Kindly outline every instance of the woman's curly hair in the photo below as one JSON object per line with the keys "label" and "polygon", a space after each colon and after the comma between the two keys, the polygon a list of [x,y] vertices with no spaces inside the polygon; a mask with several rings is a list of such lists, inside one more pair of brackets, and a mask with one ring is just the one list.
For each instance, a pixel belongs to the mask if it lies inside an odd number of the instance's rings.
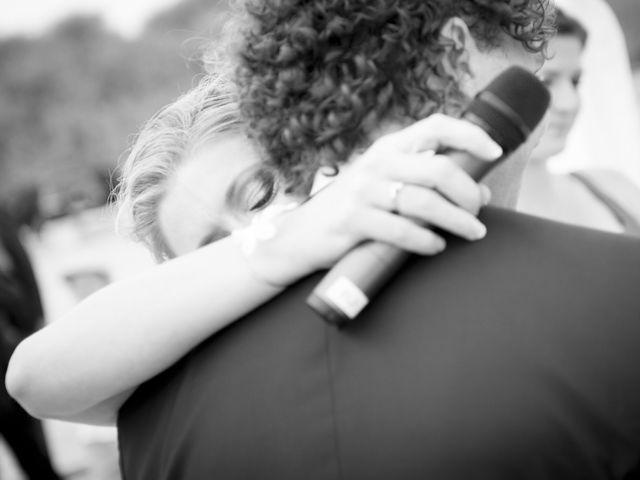
{"label": "woman's curly hair", "polygon": [[455,16],[463,18],[481,47],[491,48],[499,46],[505,32],[533,52],[541,52],[553,30],[549,0],[246,0],[246,11],[249,21],[239,56],[237,79],[241,109],[252,135],[262,147],[267,161],[280,170],[289,193],[306,193],[318,166],[331,166],[336,170],[356,149],[365,147],[370,140],[371,131],[385,121],[394,119],[417,120],[435,112],[459,113],[464,100],[453,78],[447,78],[441,66],[445,48],[438,35],[445,20]]}

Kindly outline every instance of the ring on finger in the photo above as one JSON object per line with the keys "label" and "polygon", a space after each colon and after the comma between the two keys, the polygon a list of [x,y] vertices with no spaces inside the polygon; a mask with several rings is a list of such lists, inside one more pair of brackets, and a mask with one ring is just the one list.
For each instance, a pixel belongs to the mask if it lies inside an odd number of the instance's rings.
{"label": "ring on finger", "polygon": [[391,213],[396,214],[400,214],[399,205],[399,198],[402,191],[406,186],[405,182],[397,181],[390,185],[389,193],[391,202]]}

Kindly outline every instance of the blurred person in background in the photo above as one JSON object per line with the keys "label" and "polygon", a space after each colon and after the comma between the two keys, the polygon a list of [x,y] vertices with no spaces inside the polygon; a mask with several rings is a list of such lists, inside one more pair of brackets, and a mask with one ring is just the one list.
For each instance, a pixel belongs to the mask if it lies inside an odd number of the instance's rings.
{"label": "blurred person in background", "polygon": [[620,171],[635,183],[640,186],[640,112],[624,32],[612,7],[607,0],[557,0],[557,6],[581,23],[589,34],[589,40],[583,51],[583,74],[580,87],[582,105],[574,127],[568,137],[566,147],[549,165],[556,171],[564,172],[587,168],[602,168]]}
{"label": "blurred person in background", "polygon": [[[39,290],[29,258],[19,238],[18,227],[8,213],[0,208],[0,375],[4,378],[11,354],[21,340],[38,330],[43,325],[43,311]],[[0,433],[13,452],[19,464],[30,480],[58,480],[62,478],[55,472],[50,459],[41,422],[33,418],[14,400],[8,394],[3,383],[0,389]]]}
{"label": "blurred person in background", "polygon": [[[583,55],[588,33],[579,22],[559,10],[557,17],[558,34],[549,43],[549,58],[538,74],[551,91],[552,99],[548,115],[547,128],[533,154],[524,175],[518,206],[518,210],[560,221],[610,231],[640,235],[640,189],[619,171],[611,169],[595,168],[578,170],[568,174],[555,173],[549,164],[555,156],[563,151],[582,103],[579,87],[583,71]],[[607,124],[610,119],[603,116],[600,123]]]}

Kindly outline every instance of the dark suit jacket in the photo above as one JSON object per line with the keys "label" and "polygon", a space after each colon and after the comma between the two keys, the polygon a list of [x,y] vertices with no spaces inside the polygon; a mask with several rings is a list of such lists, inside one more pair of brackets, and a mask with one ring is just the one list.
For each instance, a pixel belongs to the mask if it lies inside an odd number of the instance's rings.
{"label": "dark suit jacket", "polygon": [[276,480],[573,479],[634,478],[640,457],[640,240],[572,227],[489,207],[483,214],[490,235],[474,244],[450,238],[448,251],[433,258],[414,258],[376,300],[352,324],[340,330],[326,324],[305,306],[305,299],[322,275],[315,275],[296,284],[279,297],[207,341],[173,367],[139,389],[121,409],[119,423],[121,462],[125,480],[272,479]]}
{"label": "dark suit jacket", "polygon": [[10,357],[20,341],[41,326],[43,318],[43,310],[39,291],[35,276],[27,253],[23,247],[18,234],[18,228],[11,217],[0,209],[0,241],[12,264],[12,271],[3,271],[0,267],[0,381],[0,426],[3,421],[2,417],[15,415],[17,404],[10,397],[4,387],[4,380]]}
{"label": "dark suit jacket", "polygon": [[0,210],[0,242],[13,262],[13,272],[4,272],[0,269],[0,306],[6,313],[15,327],[21,331],[25,336],[35,331],[42,326],[43,318],[43,309],[39,290],[29,257],[23,246],[19,237],[18,227],[7,213]]}

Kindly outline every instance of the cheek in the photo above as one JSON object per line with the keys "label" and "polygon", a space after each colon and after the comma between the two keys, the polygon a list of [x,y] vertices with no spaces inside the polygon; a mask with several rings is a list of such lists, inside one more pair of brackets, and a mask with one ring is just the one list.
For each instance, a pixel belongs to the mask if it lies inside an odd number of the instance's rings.
{"label": "cheek", "polygon": [[482,90],[500,73],[508,67],[508,64],[499,60],[494,57],[489,55],[480,57],[470,65],[471,75],[464,78],[460,85],[461,91],[471,99]]}
{"label": "cheek", "polygon": [[565,82],[562,84],[555,85],[551,87],[552,99],[552,111],[553,111],[567,115],[576,115],[579,109],[581,102],[579,94],[576,88],[569,82]]}

